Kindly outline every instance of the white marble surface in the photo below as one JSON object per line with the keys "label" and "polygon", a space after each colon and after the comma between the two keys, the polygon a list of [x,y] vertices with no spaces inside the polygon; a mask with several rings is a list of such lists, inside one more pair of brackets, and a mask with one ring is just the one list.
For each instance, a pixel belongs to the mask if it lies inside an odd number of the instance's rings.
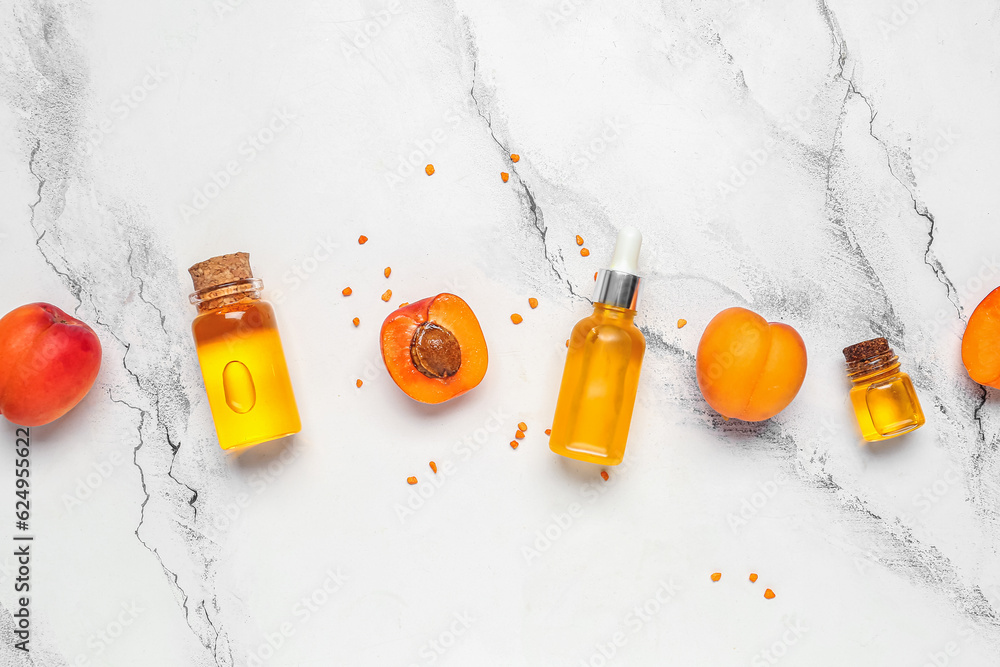
{"label": "white marble surface", "polygon": [[[1000,659],[999,397],[968,380],[958,353],[964,319],[1000,278],[1000,231],[995,214],[1000,146],[1000,11],[995,1],[761,0],[364,1],[354,2],[1,0],[0,5],[0,312],[35,300],[50,301],[96,326],[106,359],[95,389],[69,417],[32,431],[35,474],[32,655],[11,649],[12,556],[0,558],[2,665],[896,665],[995,665]],[[304,425],[300,436],[234,456],[218,449],[189,333],[188,266],[211,255],[246,249],[276,306]],[[593,272],[607,261],[615,229],[627,223],[644,229],[645,301],[639,319],[649,343],[626,463],[603,482],[597,468],[556,458],[545,445],[569,329],[586,312]],[[704,404],[694,381],[694,350],[709,318],[735,304],[797,327],[809,346],[810,370],[795,403],[766,424],[725,423]],[[395,305],[447,290],[461,294],[478,313],[491,347],[484,384],[464,398],[435,408],[412,403],[388,379],[376,348],[386,286]],[[839,349],[873,335],[888,336],[912,375],[930,420],[923,430],[882,447],[858,446]],[[3,536],[11,536],[13,426],[3,422]],[[516,452],[507,445],[519,420],[529,422],[529,435]],[[575,234],[594,252],[579,257]]]}

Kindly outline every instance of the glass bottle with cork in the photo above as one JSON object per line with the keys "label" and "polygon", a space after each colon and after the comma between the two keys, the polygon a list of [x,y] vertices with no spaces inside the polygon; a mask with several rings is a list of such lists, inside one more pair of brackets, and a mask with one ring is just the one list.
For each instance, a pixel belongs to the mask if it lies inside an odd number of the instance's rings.
{"label": "glass bottle with cork", "polygon": [[863,436],[866,441],[874,442],[896,437],[917,429],[926,422],[914,387],[908,375],[900,370],[900,362],[885,338],[876,338],[847,347],[843,351],[847,364],[847,373],[853,385],[849,395]]}
{"label": "glass bottle with cork", "polygon": [[200,312],[191,325],[206,390],[220,446],[226,450],[250,446],[300,432],[301,425],[272,306],[260,298],[263,281],[253,277],[248,253],[240,252],[212,258],[194,265],[189,270],[196,291],[189,296]]}

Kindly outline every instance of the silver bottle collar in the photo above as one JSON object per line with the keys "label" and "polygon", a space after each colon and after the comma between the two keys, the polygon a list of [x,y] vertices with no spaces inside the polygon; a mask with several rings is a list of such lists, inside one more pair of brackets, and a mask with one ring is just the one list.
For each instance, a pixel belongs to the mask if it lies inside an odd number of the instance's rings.
{"label": "silver bottle collar", "polygon": [[601,303],[609,306],[623,308],[631,310],[637,310],[641,281],[639,276],[626,272],[608,269],[603,269],[598,272],[593,298],[594,303]]}

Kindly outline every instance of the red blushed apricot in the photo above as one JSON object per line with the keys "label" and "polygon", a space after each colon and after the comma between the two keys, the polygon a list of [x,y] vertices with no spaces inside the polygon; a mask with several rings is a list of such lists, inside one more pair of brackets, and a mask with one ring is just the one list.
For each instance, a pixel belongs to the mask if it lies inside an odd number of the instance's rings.
{"label": "red blushed apricot", "polygon": [[485,375],[488,364],[487,345],[478,320],[466,302],[453,294],[443,293],[401,307],[388,316],[383,323],[380,335],[382,357],[392,379],[410,397],[420,402],[436,404],[463,394],[478,385]]}
{"label": "red blushed apricot", "polygon": [[779,323],[769,323],[748,309],[735,307],[724,310],[710,321],[698,345],[696,364],[698,384],[707,402],[723,416],[748,421],[761,421],[774,416],[790,404],[801,387],[807,369],[807,355],[803,340],[793,328]]}
{"label": "red blushed apricot", "polygon": [[91,388],[98,374],[102,357],[101,343],[93,329],[54,306],[44,303],[34,303],[17,308],[0,319],[0,412],[9,420],[19,425],[31,427],[47,424],[62,416],[82,400]]}
{"label": "red blushed apricot", "polygon": [[962,359],[969,375],[976,383],[1000,389],[1000,287],[990,293],[977,307],[970,318],[962,340]]}

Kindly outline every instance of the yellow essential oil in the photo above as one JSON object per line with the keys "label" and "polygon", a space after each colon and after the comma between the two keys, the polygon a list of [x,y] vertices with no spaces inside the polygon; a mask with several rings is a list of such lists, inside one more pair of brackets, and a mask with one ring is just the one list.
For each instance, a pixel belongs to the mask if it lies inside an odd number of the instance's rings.
{"label": "yellow essential oil", "polygon": [[853,384],[850,394],[851,402],[864,439],[871,442],[886,440],[917,429],[926,422],[914,387],[908,375],[900,371],[899,360],[884,338],[877,338],[845,348],[843,352],[847,361],[849,377]]}
{"label": "yellow essential oil", "polygon": [[645,350],[645,339],[634,323],[640,280],[636,273],[641,236],[637,230],[626,228],[620,232],[611,268],[600,271],[595,289],[593,314],[577,323],[572,332],[549,442],[552,451],[571,458],[607,466],[620,464],[623,460],[637,389],[641,365]]}
{"label": "yellow essential oil", "polygon": [[242,448],[300,432],[301,425],[272,306],[259,298],[263,283],[252,276],[247,252],[211,258],[190,268],[196,291],[190,299],[200,310],[191,327],[220,446],[224,449]]}

